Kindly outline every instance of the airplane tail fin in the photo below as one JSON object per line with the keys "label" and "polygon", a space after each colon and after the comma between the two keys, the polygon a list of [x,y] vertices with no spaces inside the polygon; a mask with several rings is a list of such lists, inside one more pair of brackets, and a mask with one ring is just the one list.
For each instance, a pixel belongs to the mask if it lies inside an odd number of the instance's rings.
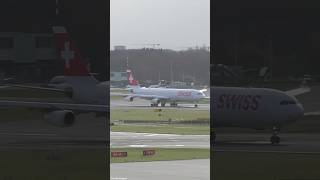
{"label": "airplane tail fin", "polygon": [[56,46],[59,53],[59,57],[62,61],[63,59],[64,69],[64,75],[69,76],[89,76],[90,74],[87,65],[84,60],[80,53],[79,49],[75,47],[74,42],[70,39],[69,35],[66,30],[65,27],[59,26],[54,26],[53,29],[54,37]]}
{"label": "airplane tail fin", "polygon": [[128,85],[131,86],[139,86],[139,85],[138,81],[134,79],[132,72],[130,69],[127,69],[127,75]]}

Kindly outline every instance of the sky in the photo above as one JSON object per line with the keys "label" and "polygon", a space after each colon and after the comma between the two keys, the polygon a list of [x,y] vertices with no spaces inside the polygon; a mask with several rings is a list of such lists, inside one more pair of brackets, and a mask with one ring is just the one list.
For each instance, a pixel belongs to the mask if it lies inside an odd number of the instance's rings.
{"label": "sky", "polygon": [[210,0],[111,0],[110,4],[111,6],[110,18],[111,22],[110,27],[111,31],[110,38],[110,46],[112,50],[114,45],[124,45],[128,48],[132,48],[153,47],[149,44],[161,44],[157,48],[173,49],[178,50],[197,46],[210,45]]}

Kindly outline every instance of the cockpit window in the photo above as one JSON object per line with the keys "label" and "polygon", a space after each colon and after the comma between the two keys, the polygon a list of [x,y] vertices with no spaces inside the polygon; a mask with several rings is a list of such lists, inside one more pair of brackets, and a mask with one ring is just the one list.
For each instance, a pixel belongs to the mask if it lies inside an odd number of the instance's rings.
{"label": "cockpit window", "polygon": [[280,102],[280,105],[285,105],[294,104],[298,104],[294,101],[290,100],[284,100]]}

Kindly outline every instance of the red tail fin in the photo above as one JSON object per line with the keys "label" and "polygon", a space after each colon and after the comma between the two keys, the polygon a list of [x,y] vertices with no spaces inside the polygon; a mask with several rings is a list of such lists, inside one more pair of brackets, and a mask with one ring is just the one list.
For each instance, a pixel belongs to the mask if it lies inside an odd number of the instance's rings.
{"label": "red tail fin", "polygon": [[54,36],[56,45],[59,53],[59,56],[64,63],[64,75],[71,76],[85,76],[90,74],[86,64],[80,54],[80,53],[79,49],[77,49],[72,41],[69,36],[65,28],[60,26],[56,26],[58,27],[53,27]]}
{"label": "red tail fin", "polygon": [[132,72],[130,69],[127,69],[127,77],[129,85],[134,86],[138,86],[138,81],[134,79]]}

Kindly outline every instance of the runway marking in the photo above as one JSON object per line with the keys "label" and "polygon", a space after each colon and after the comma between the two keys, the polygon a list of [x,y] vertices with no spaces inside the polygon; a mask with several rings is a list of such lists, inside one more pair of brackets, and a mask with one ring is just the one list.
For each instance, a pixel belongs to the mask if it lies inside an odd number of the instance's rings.
{"label": "runway marking", "polygon": [[320,152],[315,152],[299,151],[263,151],[255,150],[257,151],[249,150],[226,150],[222,149],[216,150],[213,149],[214,152],[240,152],[255,153],[274,153],[289,154],[320,154]]}
{"label": "runway marking", "polygon": [[111,177],[111,180],[128,180],[128,178],[116,177]]}
{"label": "runway marking", "polygon": [[129,147],[148,147],[148,145],[129,145]]}

